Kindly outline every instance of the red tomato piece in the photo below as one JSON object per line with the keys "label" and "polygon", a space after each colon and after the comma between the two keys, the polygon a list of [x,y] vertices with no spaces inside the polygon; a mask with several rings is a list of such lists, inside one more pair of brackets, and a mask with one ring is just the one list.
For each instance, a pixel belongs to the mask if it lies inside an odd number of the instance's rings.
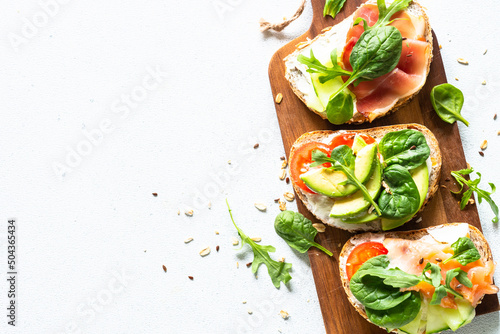
{"label": "red tomato piece", "polygon": [[384,246],[382,243],[376,242],[367,242],[359,245],[354,248],[351,252],[347,260],[346,265],[346,272],[349,280],[349,282],[351,278],[361,266],[363,264],[368,260],[374,257],[381,255],[387,254],[388,250]]}

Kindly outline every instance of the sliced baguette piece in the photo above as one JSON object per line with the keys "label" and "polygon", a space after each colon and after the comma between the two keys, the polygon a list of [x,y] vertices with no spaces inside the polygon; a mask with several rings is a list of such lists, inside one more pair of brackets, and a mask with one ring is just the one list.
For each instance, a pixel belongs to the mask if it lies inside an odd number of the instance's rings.
{"label": "sliced baguette piece", "polygon": [[[289,83],[293,91],[297,96],[309,109],[323,118],[327,119],[326,112],[316,109],[313,99],[317,100],[314,88],[312,84],[310,74],[306,72],[307,67],[299,62],[297,58],[299,54],[303,54],[309,57],[310,50],[312,50],[328,48],[327,56],[322,56],[315,52],[315,56],[321,61],[327,61],[329,54],[333,49],[337,48],[339,55],[344,46],[347,33],[353,21],[354,13],[338,24],[323,30],[321,34],[310,40],[298,44],[296,50],[288,56],[284,58],[285,70],[285,76]],[[370,114],[367,118],[357,111],[356,105],[356,101],[354,98],[354,111],[353,118],[345,123],[357,123],[372,122],[374,119],[382,117],[398,109],[407,103],[415,96],[416,96],[424,85],[429,72],[432,59],[433,40],[431,28],[427,14],[421,5],[414,1],[405,10],[410,14],[417,16],[423,20],[424,30],[424,38],[429,44],[429,48],[427,63],[424,78],[418,87],[393,103],[391,107],[382,109],[378,109]],[[370,0],[365,3],[376,4],[376,0]],[[386,1],[387,6],[393,1]]]}
{"label": "sliced baguette piece", "polygon": [[[419,212],[423,209],[428,201],[435,193],[439,186],[439,180],[442,161],[441,154],[437,140],[431,131],[424,126],[416,123],[407,124],[378,127],[368,129],[347,131],[349,130],[330,131],[326,130],[309,132],[304,134],[295,141],[290,151],[289,161],[292,161],[297,148],[308,142],[323,142],[327,143],[335,136],[346,133],[366,134],[372,137],[379,142],[387,133],[407,129],[419,130],[425,137],[430,150],[430,164],[429,168],[430,172],[428,193]],[[381,231],[381,225],[380,220],[362,224],[351,224],[343,222],[339,219],[331,218],[329,214],[331,208],[334,200],[323,195],[319,194],[310,194],[305,192],[292,181],[293,186],[297,195],[302,201],[309,211],[325,224],[352,232],[365,231]]]}
{"label": "sliced baguette piece", "polygon": [[445,242],[452,243],[460,237],[464,230],[468,231],[469,237],[473,242],[480,254],[482,260],[485,264],[493,261],[491,249],[483,234],[475,227],[466,223],[449,223],[417,230],[409,231],[400,231],[377,233],[364,233],[356,235],[350,238],[344,245],[339,256],[339,267],[342,284],[350,302],[362,317],[371,322],[367,316],[363,305],[355,298],[350,289],[346,268],[347,259],[352,250],[358,245],[362,243],[372,241],[381,242],[386,238],[398,238],[410,240],[417,240],[425,237],[430,236],[438,242]]}

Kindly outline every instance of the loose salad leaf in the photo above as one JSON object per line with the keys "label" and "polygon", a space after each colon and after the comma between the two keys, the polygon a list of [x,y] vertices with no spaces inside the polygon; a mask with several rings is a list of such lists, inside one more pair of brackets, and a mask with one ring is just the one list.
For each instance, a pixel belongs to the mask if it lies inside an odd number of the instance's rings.
{"label": "loose salad leaf", "polygon": [[289,274],[292,264],[284,262],[279,262],[271,259],[269,252],[275,252],[276,249],[270,245],[260,245],[256,243],[243,232],[236,224],[233,218],[229,203],[226,201],[231,219],[241,239],[242,247],[245,243],[250,245],[254,254],[254,258],[252,262],[252,272],[255,274],[261,264],[265,264],[267,267],[269,275],[275,287],[280,289],[280,282],[286,283],[292,279],[291,275]]}
{"label": "loose salad leaf", "polygon": [[464,103],[464,96],[462,92],[457,88],[450,84],[446,83],[434,87],[431,91],[430,98],[435,111],[442,120],[448,123],[452,124],[458,120],[462,122],[468,127],[469,123],[461,114],[461,110]]}
{"label": "loose salad leaf", "polygon": [[497,223],[499,222],[499,211],[498,207],[491,197],[492,194],[496,191],[496,187],[493,183],[489,183],[492,190],[491,192],[478,188],[478,186],[481,180],[481,174],[478,172],[476,172],[479,178],[474,180],[469,180],[465,179],[464,175],[470,175],[474,171],[472,167],[470,168],[457,171],[452,171],[451,174],[456,180],[459,184],[461,188],[459,191],[454,193],[460,193],[465,185],[469,188],[463,193],[461,203],[461,210],[465,209],[468,202],[471,197],[473,192],[476,192],[479,204],[483,199],[488,203],[495,216],[492,220],[492,222]]}
{"label": "loose salad leaf", "polygon": [[424,135],[419,131],[411,129],[406,129],[404,130],[396,131],[387,133],[382,139],[379,144],[379,149],[384,159],[386,165],[398,164],[410,170],[422,165],[426,161],[430,154],[430,149]]}
{"label": "loose salad leaf", "polygon": [[454,252],[454,255],[443,262],[446,263],[453,259],[457,260],[461,265],[466,265],[472,262],[478,261],[481,257],[479,252],[470,238],[464,237],[460,237],[457,241],[452,244],[451,247]]}
{"label": "loose salad leaf", "polygon": [[400,219],[412,215],[417,212],[420,206],[420,197],[418,189],[411,175],[408,170],[400,165],[395,164],[385,168],[383,174],[384,181],[388,188],[383,191],[378,199],[378,203],[383,217],[394,219]]}
{"label": "loose salad leaf", "polygon": [[370,321],[379,326],[386,328],[390,331],[394,329],[399,328],[413,321],[417,316],[421,307],[421,299],[418,292],[412,292],[408,298],[393,308],[385,310],[376,310],[366,307],[365,306],[366,313]]}
{"label": "loose salad leaf", "polygon": [[318,78],[321,84],[326,82],[339,76],[347,76],[352,73],[343,69],[338,64],[337,55],[337,51],[335,48],[330,54],[332,66],[326,66],[321,63],[314,55],[313,50],[311,49],[309,58],[301,54],[297,57],[298,61],[307,66],[308,67],[307,72],[310,73],[316,73],[321,74]]}
{"label": "loose salad leaf", "polygon": [[274,225],[276,233],[287,242],[288,245],[293,248],[302,253],[305,253],[309,248],[313,246],[318,248],[330,256],[334,255],[330,251],[314,241],[314,239],[318,232],[309,219],[305,218],[302,214],[291,211],[283,211],[276,217]]}
{"label": "loose salad leaf", "polygon": [[406,9],[413,0],[396,0],[392,2],[388,8],[386,7],[385,0],[377,0],[377,4],[379,11],[379,18],[377,22],[371,27],[372,29],[392,23],[391,17],[399,11]]}
{"label": "loose salad leaf", "polygon": [[319,150],[314,150],[311,155],[313,162],[310,166],[312,167],[319,166],[325,163],[331,163],[331,169],[338,171],[342,171],[347,177],[347,183],[355,185],[363,194],[366,200],[370,202],[379,216],[381,215],[380,209],[376,202],[372,199],[365,186],[356,178],[354,173],[355,161],[355,157],[351,148],[346,145],[341,145],[333,149],[329,158],[326,153]]}
{"label": "loose salad leaf", "polygon": [[453,278],[457,279],[459,283],[469,288],[473,288],[473,285],[469,278],[468,279],[467,273],[460,268],[454,268],[456,269],[449,270],[446,274],[446,286],[450,288],[451,289],[450,285]]}
{"label": "loose salad leaf", "polygon": [[344,90],[338,94],[333,96],[329,101],[326,107],[326,112],[328,120],[333,124],[338,125],[343,124],[348,121],[353,117],[354,109],[353,98],[349,93]]}
{"label": "loose salad leaf", "polygon": [[329,15],[333,18],[335,18],[335,17],[343,7],[346,0],[326,0],[325,6],[324,8],[323,15],[324,17],[328,15]]}

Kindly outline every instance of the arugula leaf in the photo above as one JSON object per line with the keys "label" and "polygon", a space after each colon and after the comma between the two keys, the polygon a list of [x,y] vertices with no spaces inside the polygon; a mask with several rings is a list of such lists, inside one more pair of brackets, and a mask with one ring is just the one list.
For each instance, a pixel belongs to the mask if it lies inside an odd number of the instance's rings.
{"label": "arugula leaf", "polygon": [[391,5],[387,8],[384,0],[377,0],[377,4],[379,11],[379,18],[377,22],[371,27],[372,29],[392,23],[391,18],[392,16],[399,11],[406,9],[412,0],[396,0],[391,3]]}
{"label": "arugula leaf", "polygon": [[335,18],[335,17],[343,7],[346,0],[326,0],[325,7],[324,6],[323,16],[329,15],[333,18]]}
{"label": "arugula leaf", "polygon": [[337,55],[337,51],[335,48],[330,55],[332,66],[330,67],[324,65],[315,57],[312,49],[311,49],[309,58],[301,54],[297,58],[298,61],[308,67],[307,72],[310,73],[317,73],[322,75],[318,77],[320,83],[324,83],[339,76],[345,76],[351,75],[351,72],[343,69],[338,64]]}
{"label": "arugula leaf", "polygon": [[353,97],[347,92],[343,91],[338,94],[333,96],[329,101],[326,107],[326,112],[328,120],[333,124],[338,125],[343,124],[349,120],[353,117],[354,110]]}
{"label": "arugula leaf", "polygon": [[420,195],[417,187],[411,175],[408,170],[400,165],[395,164],[385,168],[383,174],[383,178],[388,187],[389,188],[382,192],[378,200],[378,203],[383,217],[394,219],[400,219],[412,215],[417,212],[420,206]]}
{"label": "arugula leaf", "polygon": [[280,289],[280,282],[286,283],[292,279],[291,275],[289,274],[292,264],[284,262],[280,262],[272,260],[268,252],[275,252],[276,249],[270,245],[259,245],[249,238],[236,224],[233,218],[232,213],[227,200],[226,201],[230,216],[234,226],[237,230],[242,242],[242,247],[245,243],[250,245],[254,254],[254,258],[252,262],[252,272],[255,274],[261,264],[265,264],[267,267],[269,275],[275,287]]}
{"label": "arugula leaf", "polygon": [[451,246],[454,252],[453,256],[444,261],[445,264],[452,259],[456,260],[462,265],[466,265],[472,262],[479,260],[481,256],[471,239],[466,237],[461,237],[456,241]]}
{"label": "arugula leaf", "polygon": [[447,296],[447,290],[445,286],[441,285],[436,288],[434,293],[432,296],[430,303],[430,305],[439,305],[443,297]]}
{"label": "arugula leaf", "polygon": [[461,110],[464,103],[464,96],[462,92],[457,88],[450,84],[446,83],[434,87],[431,91],[430,98],[435,111],[442,120],[448,123],[452,124],[458,120],[462,122],[468,127],[469,123],[461,114]]}
{"label": "arugula leaf", "polygon": [[478,198],[478,202],[481,204],[483,199],[488,203],[495,216],[492,220],[493,223],[499,223],[499,211],[498,207],[491,197],[492,194],[496,191],[496,187],[493,183],[489,183],[492,190],[491,192],[478,188],[479,183],[481,180],[481,174],[478,172],[476,172],[479,178],[474,180],[467,180],[463,177],[472,173],[473,169],[472,167],[468,169],[464,169],[457,171],[452,171],[451,174],[456,180],[460,184],[461,188],[458,192],[453,192],[458,194],[462,191],[464,186],[468,186],[469,189],[463,193],[461,203],[461,210],[463,210],[471,197],[473,192],[476,192]]}
{"label": "arugula leaf", "polygon": [[333,255],[330,251],[314,241],[314,239],[318,232],[313,226],[311,221],[303,216],[302,214],[291,211],[283,211],[276,217],[274,225],[276,233],[287,242],[288,245],[293,248],[302,253],[304,253],[312,246],[317,247],[331,257]]}
{"label": "arugula leaf", "polygon": [[441,283],[442,276],[441,275],[441,268],[436,264],[429,262],[428,262],[424,268],[422,274],[423,277],[426,278],[425,273],[430,270],[430,274],[431,284],[435,287],[437,288]]}
{"label": "arugula leaf", "polygon": [[376,310],[366,307],[365,310],[369,320],[379,326],[387,328],[388,331],[404,326],[414,320],[417,316],[421,307],[421,299],[418,292],[412,292],[408,298],[393,308],[385,310]]}
{"label": "arugula leaf", "polygon": [[450,285],[453,278],[456,278],[459,282],[461,284],[469,288],[473,288],[473,285],[469,278],[468,279],[467,273],[460,268],[454,268],[456,269],[449,270],[446,274],[446,286],[450,288],[451,289]]}
{"label": "arugula leaf", "polygon": [[355,185],[363,194],[366,200],[370,202],[379,216],[381,215],[380,209],[376,202],[373,200],[365,186],[356,178],[354,173],[355,157],[351,148],[346,145],[340,145],[331,152],[330,158],[323,152],[319,150],[313,150],[311,156],[314,162],[309,166],[313,167],[321,165],[325,163],[331,163],[331,169],[338,171],[342,171],[346,175],[347,179],[346,183]]}
{"label": "arugula leaf", "polygon": [[419,131],[411,129],[407,129],[403,130],[397,131],[387,133],[382,139],[379,144],[379,149],[384,159],[385,165],[399,164],[411,170],[425,163],[430,154],[430,149],[424,135]]}

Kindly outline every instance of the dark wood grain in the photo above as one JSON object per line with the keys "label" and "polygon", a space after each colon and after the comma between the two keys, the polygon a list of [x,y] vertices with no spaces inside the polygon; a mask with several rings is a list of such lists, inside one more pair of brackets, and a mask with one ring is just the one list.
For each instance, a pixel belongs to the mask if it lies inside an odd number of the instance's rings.
{"label": "dark wood grain", "polygon": [[[453,182],[445,180],[450,176],[450,171],[465,168],[466,163],[458,128],[456,124],[451,125],[441,121],[432,108],[429,95],[433,86],[446,82],[446,77],[436,37],[434,33],[434,56],[427,82],[418,96],[400,110],[386,117],[377,120],[370,124],[335,126],[310,111],[294,94],[284,76],[285,69],[283,59],[294,50],[297,44],[321,33],[321,30],[341,21],[352,13],[363,0],[347,0],[345,7],[334,20],[329,17],[323,18],[322,13],[324,0],[312,0],[313,8],[313,21],[311,27],[305,34],[284,46],[275,53],[270,62],[269,74],[273,96],[283,93],[282,103],[275,105],[285,150],[288,156],[292,144],[299,136],[308,131],[328,129],[332,130],[365,128],[413,122],[423,124],[433,132],[439,141],[443,159],[441,185],[451,186]],[[314,248],[309,251],[311,266],[327,333],[387,333],[363,319],[350,304],[341,285],[338,266],[338,257],[341,247],[353,234],[334,228],[327,228],[326,232],[317,235],[321,244],[334,251],[335,255],[331,258]],[[411,221],[398,229],[403,230],[412,230],[450,222],[466,222],[481,229],[477,208],[473,205],[461,212],[457,203],[458,199],[453,196],[447,188],[441,187],[422,213]],[[497,295],[487,295],[477,309],[477,315],[500,310]],[[298,205],[299,211],[314,222],[318,221],[299,200]],[[423,218],[420,223],[414,223],[419,217]]]}

